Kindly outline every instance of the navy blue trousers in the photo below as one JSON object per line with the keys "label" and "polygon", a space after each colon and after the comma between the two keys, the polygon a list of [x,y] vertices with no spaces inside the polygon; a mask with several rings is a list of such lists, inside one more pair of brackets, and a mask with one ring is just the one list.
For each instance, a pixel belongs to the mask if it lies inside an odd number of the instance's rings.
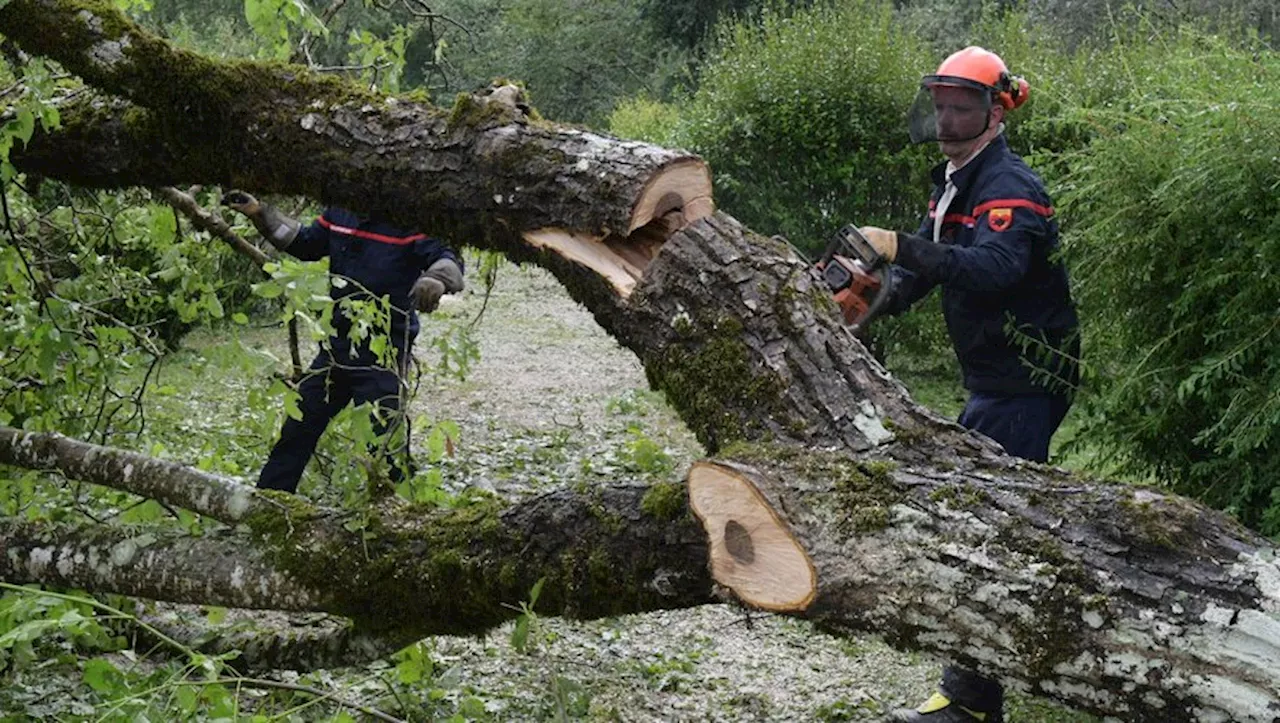
{"label": "navy blue trousers", "polygon": [[958,421],[964,427],[981,433],[999,442],[1008,454],[1037,462],[1047,462],[1050,439],[1062,422],[1071,404],[1069,397],[1048,394],[1038,395],[1009,396],[975,392],[971,395]]}
{"label": "navy blue trousers", "polygon": [[[390,369],[362,364],[349,366],[336,364],[328,350],[322,350],[312,363],[299,386],[301,419],[286,418],[280,436],[260,474],[257,487],[295,492],[306,465],[312,456],[319,440],[332,418],[348,404],[372,403],[383,409],[383,414],[374,417],[374,431],[381,435],[389,428],[388,420],[396,420],[400,406],[400,385],[398,375]],[[388,449],[387,458],[393,481],[398,481],[404,472]]]}
{"label": "navy blue trousers", "polygon": [[[1008,454],[1038,462],[1047,462],[1050,439],[1062,422],[1071,404],[1069,397],[1058,395],[1007,396],[973,392],[958,421],[962,426],[979,432],[999,442]],[[945,667],[940,691],[955,703],[969,709],[994,715],[997,721],[1002,717],[1003,691],[999,682],[958,666]]]}

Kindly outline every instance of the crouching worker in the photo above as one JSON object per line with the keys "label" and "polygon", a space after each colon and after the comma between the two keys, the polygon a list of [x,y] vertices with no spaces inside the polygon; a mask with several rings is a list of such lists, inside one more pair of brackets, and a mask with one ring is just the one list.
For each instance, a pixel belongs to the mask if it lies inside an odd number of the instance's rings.
{"label": "crouching worker", "polygon": [[[402,370],[407,369],[411,348],[420,326],[415,311],[430,313],[436,309],[443,294],[463,291],[463,274],[460,256],[439,239],[393,227],[381,220],[330,206],[308,227],[241,190],[226,193],[222,203],[246,216],[273,246],[303,261],[330,257],[331,295],[335,302],[348,297],[354,300],[388,297],[391,305],[390,338],[396,365],[389,367],[370,349],[369,340],[350,340],[351,321],[338,304],[333,311],[334,333],[322,347],[299,385],[301,419],[287,418],[259,478],[257,487],[295,492],[303,472],[330,420],[349,403],[375,405],[374,431],[381,435],[395,429],[400,418]],[[386,444],[391,481],[396,482],[405,476],[407,463],[397,461]]]}

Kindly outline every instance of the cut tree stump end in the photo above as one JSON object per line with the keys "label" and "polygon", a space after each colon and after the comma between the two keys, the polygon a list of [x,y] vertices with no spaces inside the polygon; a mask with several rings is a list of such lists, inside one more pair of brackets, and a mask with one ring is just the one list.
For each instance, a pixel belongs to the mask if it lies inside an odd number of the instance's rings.
{"label": "cut tree stump end", "polygon": [[708,534],[712,575],[716,581],[732,590],[744,603],[778,613],[804,611],[816,596],[817,574],[808,555],[744,470],[704,461],[693,464],[687,478],[691,507]]}
{"label": "cut tree stump end", "polygon": [[668,165],[648,180],[633,208],[628,235],[675,210],[681,211],[681,222],[670,231],[673,232],[686,225],[714,213],[715,207],[712,194],[712,181],[709,169],[701,159],[687,158]]}

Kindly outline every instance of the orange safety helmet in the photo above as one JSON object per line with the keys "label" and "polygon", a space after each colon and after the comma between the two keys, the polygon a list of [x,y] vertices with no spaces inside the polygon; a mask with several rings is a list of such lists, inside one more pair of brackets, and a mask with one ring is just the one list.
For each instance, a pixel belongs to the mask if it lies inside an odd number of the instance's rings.
{"label": "orange safety helmet", "polygon": [[935,74],[924,76],[921,84],[927,87],[939,85],[977,86],[992,93],[993,97],[1006,109],[1014,109],[1024,104],[1029,95],[1029,85],[1024,78],[1010,75],[1006,64],[997,54],[977,46],[969,46],[948,56],[939,66]]}
{"label": "orange safety helmet", "polygon": [[[940,64],[935,74],[925,75],[908,114],[908,131],[912,141],[918,143],[933,141],[961,142],[979,137],[990,128],[990,109],[997,103],[1006,110],[1017,108],[1029,98],[1029,85],[1025,79],[1010,74],[1003,60],[996,54],[977,46],[970,46],[952,54]],[[954,92],[947,89],[959,89],[967,92]]]}

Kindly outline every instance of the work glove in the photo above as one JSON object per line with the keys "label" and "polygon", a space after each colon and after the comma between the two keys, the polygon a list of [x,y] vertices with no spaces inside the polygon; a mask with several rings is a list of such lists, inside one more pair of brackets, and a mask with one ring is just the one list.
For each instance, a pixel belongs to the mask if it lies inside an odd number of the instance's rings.
{"label": "work glove", "polygon": [[876,251],[887,260],[891,262],[897,258],[898,248],[898,233],[877,227],[865,226],[858,229]]}
{"label": "work glove", "polygon": [[261,205],[255,197],[243,191],[237,190],[231,190],[222,196],[222,204],[246,216],[252,217],[258,215],[261,210]]}
{"label": "work glove", "polygon": [[462,270],[453,259],[444,258],[434,263],[425,271],[415,283],[410,292],[410,296],[415,308],[419,311],[425,313],[433,312],[438,306],[440,299],[444,293],[458,293],[464,289]]}
{"label": "work glove", "polygon": [[231,190],[222,196],[222,203],[233,210],[243,214],[250,219],[261,235],[279,250],[285,250],[297,236],[302,225],[295,219],[286,215],[268,204],[259,202],[255,197],[243,191]]}

